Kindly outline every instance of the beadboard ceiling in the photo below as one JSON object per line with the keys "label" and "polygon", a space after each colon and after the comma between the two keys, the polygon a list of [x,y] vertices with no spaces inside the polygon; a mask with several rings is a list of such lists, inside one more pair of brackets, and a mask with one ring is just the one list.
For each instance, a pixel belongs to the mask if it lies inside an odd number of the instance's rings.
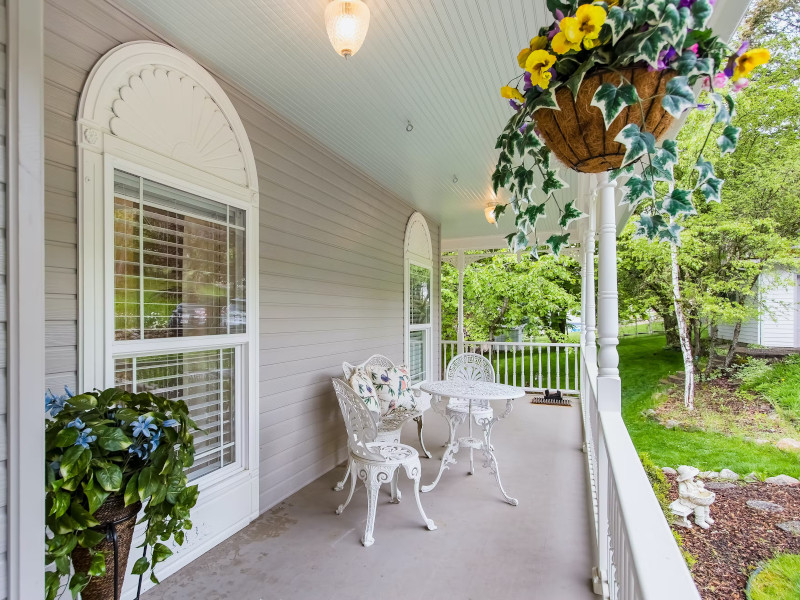
{"label": "beadboard ceiling", "polygon": [[[113,2],[131,13],[175,45],[193,55],[212,70],[237,83],[270,108],[391,191],[441,222],[443,238],[497,235],[503,232],[486,222],[482,210],[491,197],[490,177],[497,154],[493,143],[512,111],[498,89],[519,72],[515,57],[546,18],[545,0],[366,0],[372,14],[364,46],[348,61],[336,54],[328,40],[322,16],[328,0],[117,0]],[[414,131],[405,131],[410,120]]]}
{"label": "beadboard ceiling", "polygon": [[[441,222],[443,242],[479,238],[484,241],[512,230],[509,217],[499,229],[485,221],[482,208],[492,199],[490,177],[496,159],[495,140],[512,110],[499,95],[499,88],[518,73],[516,54],[549,17],[543,0],[366,0],[372,15],[366,41],[356,56],[346,60],[335,53],[328,40],[323,20],[327,0],[111,0],[214,71],[244,88],[274,111],[400,197]],[[725,4],[729,32],[734,30],[748,0],[719,0],[716,12]],[[571,171],[567,179],[572,188],[561,192],[563,202],[578,195],[578,177]],[[549,222],[539,221],[540,229],[558,230],[553,210]],[[409,121],[414,129],[405,131]]]}

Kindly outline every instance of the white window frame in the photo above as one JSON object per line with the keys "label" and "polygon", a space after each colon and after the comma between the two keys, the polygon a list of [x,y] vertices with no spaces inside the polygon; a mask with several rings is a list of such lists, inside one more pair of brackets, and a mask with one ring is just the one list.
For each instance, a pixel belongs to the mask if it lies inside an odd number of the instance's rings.
{"label": "white window frame", "polygon": [[[404,314],[403,318],[404,326],[404,362],[410,368],[410,335],[412,331],[426,331],[425,371],[423,380],[432,378],[433,372],[433,325],[434,309],[433,280],[434,276],[433,261],[433,251],[430,233],[426,219],[421,213],[416,212],[409,218],[406,228],[404,246],[404,297],[403,306]],[[410,324],[410,268],[412,264],[430,270],[430,290],[431,304],[428,324]]]}
{"label": "white window frame", "polygon": [[[116,357],[232,347],[237,347],[235,420],[236,462],[197,478],[200,495],[191,517],[195,527],[187,533],[183,547],[172,544],[173,556],[156,568],[160,578],[170,575],[251,522],[259,513],[259,427],[258,392],[259,194],[255,161],[246,131],[232,103],[215,79],[190,57],[169,46],[155,42],[129,42],[109,51],[93,68],[83,90],[78,111],[78,218],[79,228],[78,385],[80,390],[114,386],[114,352],[126,349]],[[114,229],[113,214],[114,168],[245,210],[247,304],[246,333],[163,340],[131,340],[116,342],[113,299]],[[156,76],[166,74],[192,87],[193,94],[167,96],[167,101],[155,102],[147,109],[156,113],[152,122],[134,119],[142,110],[115,111],[117,103],[135,102],[138,94],[121,94],[133,82],[163,96],[166,87]],[[225,146],[225,162],[217,164],[204,153],[208,140],[185,154],[177,150],[194,142],[194,132],[186,139],[186,131],[207,131],[208,121],[181,127],[158,129],[159,136],[141,135],[136,127],[177,122],[186,118],[207,118],[211,105],[215,135],[209,153]],[[134,596],[137,577],[126,577],[122,597]],[[195,98],[207,103],[203,110],[193,110]],[[143,530],[137,526],[134,545],[142,542]],[[220,115],[229,127],[219,127]]]}
{"label": "white window frame", "polygon": [[[105,261],[103,311],[105,315],[105,350],[103,387],[113,387],[115,383],[115,359],[148,356],[163,354],[234,348],[236,372],[234,382],[236,393],[234,406],[236,461],[193,481],[205,488],[245,469],[244,453],[240,447],[241,442],[246,442],[247,432],[242,427],[242,415],[246,413],[246,401],[250,387],[250,378],[246,376],[247,356],[255,350],[257,341],[250,332],[256,319],[257,309],[251,311],[251,302],[255,302],[250,287],[250,264],[258,260],[249,239],[252,231],[257,228],[257,208],[250,203],[226,195],[114,156],[106,153],[104,160],[105,202],[105,209],[104,238],[104,256],[112,258]],[[247,284],[246,297],[246,333],[130,340],[115,340],[114,277],[115,272],[114,247],[114,170],[120,170],[145,179],[246,211],[245,232],[247,249],[246,254]]]}

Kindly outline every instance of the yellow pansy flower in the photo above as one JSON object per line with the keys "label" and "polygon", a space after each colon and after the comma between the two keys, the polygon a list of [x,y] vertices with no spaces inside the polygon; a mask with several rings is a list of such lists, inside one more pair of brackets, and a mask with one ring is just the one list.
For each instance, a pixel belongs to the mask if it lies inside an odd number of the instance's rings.
{"label": "yellow pansy flower", "polygon": [[576,13],[575,17],[566,17],[561,20],[560,25],[560,29],[571,43],[575,44],[579,43],[586,38],[591,40],[596,38],[600,35],[600,30],[606,19],[606,12],[602,7],[589,4],[584,4],[579,7]]}
{"label": "yellow pansy flower", "polygon": [[530,44],[530,50],[532,51],[545,49],[547,45],[548,40],[547,36],[538,36],[531,39]]}
{"label": "yellow pansy flower", "polygon": [[535,86],[537,85],[544,89],[548,87],[552,76],[550,69],[556,61],[556,57],[545,50],[537,50],[532,51],[526,62],[525,68],[531,75],[531,84]]}
{"label": "yellow pansy flower", "polygon": [[532,51],[539,50],[546,48],[548,40],[547,36],[538,36],[531,39],[530,44],[528,48],[523,48],[519,53],[517,58],[519,66],[524,69],[527,59]]}
{"label": "yellow pansy flower", "polygon": [[572,50],[580,50],[580,43],[573,43],[569,41],[563,32],[559,32],[553,37],[552,44],[553,50],[558,54],[564,54]]}
{"label": "yellow pansy flower", "polygon": [[746,52],[737,58],[732,79],[735,80],[748,76],[753,69],[768,62],[770,58],[770,51],[764,48],[756,48]]}
{"label": "yellow pansy flower", "polygon": [[591,39],[585,36],[582,43],[584,48],[588,50],[601,45],[601,41],[597,38]]}
{"label": "yellow pansy flower", "polygon": [[503,86],[501,89],[501,96],[504,98],[517,101],[521,104],[523,104],[525,100],[523,95],[519,91],[517,88],[510,86]]}

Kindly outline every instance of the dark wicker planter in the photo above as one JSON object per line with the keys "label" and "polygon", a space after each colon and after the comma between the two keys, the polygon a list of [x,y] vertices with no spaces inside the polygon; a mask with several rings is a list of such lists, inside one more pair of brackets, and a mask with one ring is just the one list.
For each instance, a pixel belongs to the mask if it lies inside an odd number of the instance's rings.
{"label": "dark wicker planter", "polygon": [[[648,71],[647,66],[638,66],[623,68],[619,72],[633,84],[641,100],[642,108],[637,104],[625,108],[611,124],[607,131],[600,108],[590,105],[596,91],[602,82],[621,83],[620,74],[605,70],[600,70],[586,76],[579,89],[577,99],[573,100],[572,92],[564,86],[556,90],[556,99],[561,110],[541,109],[534,113],[535,123],[546,144],[565,165],[575,170],[586,173],[598,173],[619,168],[626,148],[613,140],[625,126],[632,123],[653,134],[658,141],[664,136],[674,119],[661,105],[661,98],[665,92],[667,82],[678,74],[673,70]],[[644,112],[644,127],[642,116]]]}
{"label": "dark wicker planter", "polygon": [[[136,516],[141,508],[141,501],[125,508],[123,496],[119,494],[113,494],[107,498],[103,504],[93,516],[102,524],[96,529],[105,533],[109,531],[113,522],[116,530],[118,555],[117,560],[118,575],[117,596],[115,598],[115,581],[114,545],[109,536],[95,548],[106,552],[106,575],[102,577],[92,577],[90,582],[81,593],[82,600],[119,600],[133,537],[134,529],[136,522]],[[72,560],[77,571],[86,572],[90,564],[90,556],[87,549],[76,547],[72,554]]]}

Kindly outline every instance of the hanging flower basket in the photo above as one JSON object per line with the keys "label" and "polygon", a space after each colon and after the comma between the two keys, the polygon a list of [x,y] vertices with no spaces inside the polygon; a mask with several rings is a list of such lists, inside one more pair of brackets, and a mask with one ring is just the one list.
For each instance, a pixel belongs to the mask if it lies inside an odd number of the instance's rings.
{"label": "hanging flower basket", "polygon": [[[664,136],[675,119],[662,107],[661,100],[666,92],[667,83],[677,75],[676,71],[669,69],[660,71],[648,70],[645,64],[615,71],[599,70],[585,77],[574,100],[571,91],[565,87],[559,88],[554,96],[561,110],[539,109],[533,116],[539,133],[547,147],[568,167],[584,173],[597,173],[621,168],[626,147],[614,140],[626,125],[635,124],[643,131],[652,133],[659,142]],[[629,81],[636,89],[641,105],[636,104],[625,107],[607,129],[600,108],[591,104],[596,92],[603,82],[618,86],[625,80]]]}
{"label": "hanging flower basket", "polygon": [[[118,600],[120,599],[136,522],[136,517],[143,505],[139,501],[126,507],[122,494],[111,494],[94,514],[95,519],[100,522],[100,526],[92,529],[103,534],[106,538],[93,549],[105,553],[105,576],[93,576],[81,593],[82,600]],[[92,556],[89,549],[77,547],[72,552],[73,565],[78,572],[86,572],[91,568]],[[113,542],[116,535],[116,544]]]}
{"label": "hanging flower basket", "polygon": [[[703,196],[708,201],[720,201],[722,182],[703,153],[708,144],[716,144],[722,154],[734,151],[741,130],[733,124],[736,92],[747,86],[751,71],[769,60],[769,52],[764,48],[749,49],[746,42],[734,52],[708,26],[714,7],[714,0],[665,0],[643,2],[635,0],[545,0],[554,21],[543,26],[516,57],[522,72],[500,89],[514,111],[495,143],[499,158],[491,178],[494,192],[506,189],[508,201],[494,204],[494,222],[505,212],[514,213],[514,231],[505,237],[514,253],[529,247],[534,258],[543,243],[556,255],[569,241],[569,224],[582,216],[573,194],[558,192],[569,186],[559,175],[560,163],[583,174],[609,172],[609,181],[624,176],[621,201],[635,208],[641,204],[637,235],[678,244],[682,218],[696,213],[692,198]],[[676,119],[691,109],[713,110],[715,116],[692,169],[684,169],[679,182],[673,169],[679,159],[678,144],[665,136]],[[546,215],[550,237],[541,240],[536,225]],[[695,96],[699,82],[708,93],[699,103]],[[555,220],[562,231],[551,231]],[[557,209],[558,219],[549,216]]]}

